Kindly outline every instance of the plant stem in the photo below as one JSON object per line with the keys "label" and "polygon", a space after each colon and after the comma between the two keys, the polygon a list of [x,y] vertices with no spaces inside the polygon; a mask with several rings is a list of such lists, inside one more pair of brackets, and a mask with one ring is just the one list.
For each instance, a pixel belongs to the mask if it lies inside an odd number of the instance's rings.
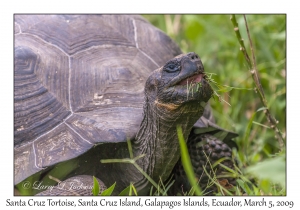
{"label": "plant stem", "polygon": [[[100,160],[101,163],[128,163],[133,164],[138,171],[144,176],[145,176],[148,181],[163,195],[165,195],[163,191],[159,188],[158,184],[144,171],[143,170],[136,162],[139,158],[141,158],[145,156],[145,153],[134,158],[115,159],[110,159]],[[128,147],[131,147],[130,141],[127,141],[128,145]],[[130,156],[132,156],[131,154]]]}
{"label": "plant stem", "polygon": [[234,30],[237,38],[240,44],[240,49],[243,53],[249,69],[250,69],[251,75],[254,81],[256,87],[256,91],[258,92],[260,99],[264,107],[266,107],[265,112],[266,116],[268,120],[271,125],[270,127],[275,131],[275,137],[278,139],[279,145],[281,149],[283,148],[285,144],[284,139],[281,132],[280,131],[277,126],[278,121],[276,120],[270,112],[264,93],[259,77],[257,69],[256,61],[253,46],[252,41],[249,30],[248,24],[246,18],[245,14],[244,16],[245,24],[249,41],[252,57],[252,62],[247,52],[245,47],[243,38],[241,36],[239,29],[238,24],[236,20],[235,15],[230,15],[230,19],[234,27]]}

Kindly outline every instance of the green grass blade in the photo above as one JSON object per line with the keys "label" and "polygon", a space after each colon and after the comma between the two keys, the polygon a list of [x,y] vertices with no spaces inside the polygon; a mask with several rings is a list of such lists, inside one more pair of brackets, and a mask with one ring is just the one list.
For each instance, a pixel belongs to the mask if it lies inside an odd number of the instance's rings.
{"label": "green grass blade", "polygon": [[184,139],[181,127],[179,126],[177,126],[177,132],[180,146],[181,154],[181,160],[188,179],[191,185],[195,190],[195,194],[198,195],[202,195],[202,192],[200,187],[199,187],[195,178],[195,176],[190,159],[188,151],[185,140]]}
{"label": "green grass blade", "polygon": [[115,187],[116,183],[116,181],[114,184],[107,189],[102,192],[101,195],[102,196],[110,196],[112,193]]}
{"label": "green grass blade", "polygon": [[144,172],[140,166],[138,164],[134,163],[133,164],[137,169],[139,172],[143,174],[146,178],[159,192],[163,194],[163,192],[159,187],[157,183],[145,172]]}
{"label": "green grass blade", "polygon": [[167,193],[171,186],[174,184],[175,180],[173,180],[173,181],[169,183],[165,189],[164,194],[162,195],[167,195]]}
{"label": "green grass blade", "polygon": [[218,90],[218,92],[225,93],[225,92],[229,92],[234,88],[230,87],[223,87],[223,88]]}
{"label": "green grass blade", "polygon": [[255,121],[252,121],[252,123],[266,128],[271,129],[269,126],[259,123]]}
{"label": "green grass blade", "polygon": [[132,189],[131,184],[133,183],[130,183],[129,194],[129,196],[132,196]]}
{"label": "green grass blade", "polygon": [[260,108],[255,112],[258,112],[263,111],[269,108],[265,107],[262,107]]}
{"label": "green grass blade", "polygon": [[130,159],[133,159],[133,155],[131,143],[130,139],[127,139],[128,151],[129,151]]}
{"label": "green grass blade", "polygon": [[131,187],[131,185],[128,186],[119,193],[119,196],[128,196],[129,194],[129,190]]}
{"label": "green grass blade", "polygon": [[244,154],[248,154],[247,151],[247,149],[249,145],[249,137],[251,130],[251,129],[255,115],[256,115],[256,111],[255,113],[253,113],[247,125],[246,131],[243,140],[244,138],[244,143],[245,147],[244,150]]}
{"label": "green grass blade", "polygon": [[129,196],[127,195],[131,196],[132,194],[132,190],[137,197],[137,191],[133,184],[134,183],[130,183],[130,185],[123,190],[121,192],[119,195],[120,196]]}
{"label": "green grass blade", "polygon": [[100,190],[99,187],[99,183],[97,179],[95,179],[97,178],[93,176],[93,186],[92,193],[95,197],[96,196],[98,195]]}
{"label": "green grass blade", "polygon": [[138,195],[137,192],[137,191],[133,184],[131,182],[131,187],[136,196]]}

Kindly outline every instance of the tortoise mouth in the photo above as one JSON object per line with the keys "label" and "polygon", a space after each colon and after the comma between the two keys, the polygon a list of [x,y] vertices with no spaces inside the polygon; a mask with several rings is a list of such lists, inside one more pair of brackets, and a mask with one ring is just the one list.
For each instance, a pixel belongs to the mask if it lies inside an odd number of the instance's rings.
{"label": "tortoise mouth", "polygon": [[191,76],[187,76],[189,77],[183,79],[174,85],[187,85],[196,83],[200,83],[205,76],[203,72],[199,72],[201,73],[197,73]]}

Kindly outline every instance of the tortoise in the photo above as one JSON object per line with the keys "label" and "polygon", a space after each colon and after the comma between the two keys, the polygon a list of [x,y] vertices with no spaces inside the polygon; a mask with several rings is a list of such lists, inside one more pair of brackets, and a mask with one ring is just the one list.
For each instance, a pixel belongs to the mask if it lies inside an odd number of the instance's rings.
{"label": "tortoise", "polygon": [[[66,174],[66,178],[81,175],[77,180],[91,182],[90,175],[97,176],[107,187],[116,182],[115,193],[119,192],[133,182],[140,195],[147,195],[151,186],[148,180],[130,164],[115,163],[101,164],[100,159],[129,158],[127,139],[131,139],[134,156],[145,155],[137,161],[141,168],[156,181],[168,179],[172,172],[177,173],[177,186],[185,185],[186,179],[179,162],[180,152],[176,129],[179,124],[182,128],[184,137],[196,151],[195,142],[210,138],[214,135],[223,142],[226,153],[222,152],[222,156],[231,156],[231,140],[236,134],[221,128],[215,124],[208,101],[214,93],[206,79],[202,62],[196,53],[183,54],[179,47],[165,34],[139,15],[14,15],[15,29],[14,108],[14,181],[16,185],[29,178],[40,180],[44,175],[51,175],[51,169],[62,171],[66,170],[64,163],[75,162],[75,167]],[[202,157],[196,154],[194,161],[199,162]],[[60,194],[73,194],[70,192],[60,192]],[[174,192],[179,190],[174,188]]]}

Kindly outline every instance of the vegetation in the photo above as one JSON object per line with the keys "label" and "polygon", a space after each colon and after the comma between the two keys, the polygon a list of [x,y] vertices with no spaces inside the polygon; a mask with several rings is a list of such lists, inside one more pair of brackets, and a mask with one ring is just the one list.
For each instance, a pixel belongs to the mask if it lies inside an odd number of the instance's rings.
{"label": "vegetation", "polygon": [[[199,55],[209,76],[218,97],[210,100],[217,123],[222,127],[236,132],[240,135],[235,140],[239,147],[234,156],[238,159],[239,167],[229,173],[239,178],[238,179],[236,188],[241,189],[249,195],[286,195],[285,180],[286,166],[285,145],[280,143],[279,138],[285,143],[286,129],[286,15],[246,15],[249,31],[252,41],[253,53],[255,60],[253,61],[252,52],[243,15],[235,15],[240,35],[243,40],[245,51],[241,47],[241,40],[236,37],[236,27],[230,19],[230,15],[144,15],[144,17],[174,39],[184,52],[194,51]],[[254,66],[257,71],[258,81],[252,78]],[[264,97],[264,102],[261,98],[260,91],[257,87],[257,82],[261,86]],[[274,117],[275,123],[269,121],[268,113]],[[250,63],[245,57],[245,52],[249,52]],[[274,132],[274,127],[278,127],[278,132]],[[236,195],[241,192],[237,190]]]}

